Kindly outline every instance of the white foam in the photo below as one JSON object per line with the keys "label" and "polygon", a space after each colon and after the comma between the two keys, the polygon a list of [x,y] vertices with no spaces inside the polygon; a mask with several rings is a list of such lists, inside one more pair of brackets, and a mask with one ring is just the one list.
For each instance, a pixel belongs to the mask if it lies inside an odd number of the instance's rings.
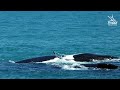
{"label": "white foam", "polygon": [[[74,61],[74,59],[73,55],[66,55],[63,57],[57,57],[53,59],[47,61],[39,62],[36,63],[45,63],[51,65],[55,67],[60,67],[61,69],[68,70],[88,70],[88,67],[86,67],[83,65],[81,64],[91,64],[103,62],[111,62],[120,61],[120,59],[113,59],[99,60],[94,60],[90,62],[84,62]],[[92,68],[93,70],[97,70],[97,68]]]}
{"label": "white foam", "polygon": [[53,59],[41,62],[44,63],[64,63],[75,62],[73,56],[74,55],[67,55],[63,57],[58,58],[60,57],[57,57]]}
{"label": "white foam", "polygon": [[73,64],[71,65],[63,65],[61,68],[65,70],[88,70],[88,67],[82,66],[84,65],[77,64]]}
{"label": "white foam", "polygon": [[80,68],[75,68],[68,65],[64,65],[62,68],[62,69],[67,70],[80,70]]}
{"label": "white foam", "polygon": [[[74,61],[73,55],[67,55],[63,57],[58,58],[60,57],[57,57],[53,59],[46,61],[40,62],[43,63],[44,63],[55,66],[56,67],[60,67],[61,69],[68,70],[84,70],[88,69],[88,68],[80,64],[84,64],[87,62],[80,62]],[[39,62],[38,61],[38,63],[39,63]]]}
{"label": "white foam", "polygon": [[74,59],[73,55],[67,55],[63,57],[63,59],[70,60],[74,60]]}
{"label": "white foam", "polygon": [[15,61],[9,60],[10,63],[15,63]]}

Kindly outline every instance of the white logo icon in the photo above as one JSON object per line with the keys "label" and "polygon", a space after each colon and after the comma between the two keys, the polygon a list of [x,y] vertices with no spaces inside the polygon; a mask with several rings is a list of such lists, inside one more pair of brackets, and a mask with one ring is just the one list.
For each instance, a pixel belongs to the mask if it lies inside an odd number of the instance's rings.
{"label": "white logo icon", "polygon": [[117,26],[118,21],[115,20],[113,16],[112,14],[112,16],[108,16],[108,17],[110,20],[108,22],[108,26]]}

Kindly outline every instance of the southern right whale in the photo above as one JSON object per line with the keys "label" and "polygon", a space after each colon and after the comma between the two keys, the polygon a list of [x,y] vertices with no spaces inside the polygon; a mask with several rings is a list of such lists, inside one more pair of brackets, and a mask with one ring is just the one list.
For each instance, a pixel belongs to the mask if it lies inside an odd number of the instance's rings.
{"label": "southern right whale", "polygon": [[40,62],[50,60],[55,58],[57,56],[41,56],[43,57],[39,57],[28,59],[22,60],[20,61],[15,62],[17,63],[27,63],[36,62]]}
{"label": "southern right whale", "polygon": [[107,55],[101,55],[88,53],[85,53],[81,54],[73,55],[75,61],[87,61],[88,62],[94,60],[92,59],[97,60],[101,60],[110,59],[108,60],[113,59],[118,59],[118,57]]}
{"label": "southern right whale", "polygon": [[[91,62],[93,59],[98,60],[113,59],[118,59],[118,57],[116,57],[108,55],[101,55],[88,53],[84,53],[82,54],[77,54],[72,56],[72,59],[74,59],[74,61],[77,61],[84,62],[82,61]],[[38,62],[47,61],[55,58],[58,57],[58,58],[62,56],[51,55],[53,56],[45,56],[39,57],[28,59],[23,60],[15,62],[18,63],[27,63]],[[118,68],[118,66],[111,64],[101,63],[98,63],[94,64],[83,64],[84,66],[89,67],[103,68],[114,69]],[[62,57],[64,57],[63,55]]]}
{"label": "southern right whale", "polygon": [[102,63],[98,63],[94,64],[81,64],[87,67],[91,67],[104,69],[117,69],[119,67],[117,66],[112,64]]}
{"label": "southern right whale", "polygon": [[[83,53],[83,54],[77,54],[72,56],[72,58],[71,59],[74,59],[74,61],[81,61],[82,62],[83,61],[89,62],[92,61],[94,59],[94,60],[105,60],[105,59],[118,59],[118,57],[110,56],[110,55],[97,55],[97,54],[91,54],[91,53]],[[59,58],[65,57],[65,56],[56,56],[56,55],[52,55],[52,56],[42,56],[42,57],[36,57],[36,58],[26,59],[26,60],[19,61],[15,63],[30,63],[30,62],[42,62],[42,61],[46,61],[51,59],[53,59],[57,57]],[[66,55],[66,56],[68,56]],[[66,58],[67,59],[67,58]],[[70,58],[69,59],[70,59]]]}

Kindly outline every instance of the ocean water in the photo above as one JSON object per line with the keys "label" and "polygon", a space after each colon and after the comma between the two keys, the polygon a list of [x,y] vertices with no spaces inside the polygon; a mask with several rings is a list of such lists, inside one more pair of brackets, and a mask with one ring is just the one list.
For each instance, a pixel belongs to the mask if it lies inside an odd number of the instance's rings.
{"label": "ocean water", "polygon": [[[60,52],[58,53],[69,55],[80,53],[91,53],[116,56],[120,57],[120,23],[119,25],[120,19],[120,12],[118,11],[0,11],[0,79],[120,79],[120,69],[111,70],[97,69],[88,69],[84,67],[80,69],[76,69],[72,67],[72,66],[77,63],[71,63],[55,62],[51,64],[43,63],[28,63],[24,64],[12,63],[8,61],[18,61],[30,58],[48,55],[53,55],[53,51]],[[108,26],[107,22],[108,22],[109,18],[107,17],[112,15],[113,13],[114,17],[118,22],[118,26]],[[120,60],[114,60],[109,63],[113,63],[119,66],[120,66]]]}

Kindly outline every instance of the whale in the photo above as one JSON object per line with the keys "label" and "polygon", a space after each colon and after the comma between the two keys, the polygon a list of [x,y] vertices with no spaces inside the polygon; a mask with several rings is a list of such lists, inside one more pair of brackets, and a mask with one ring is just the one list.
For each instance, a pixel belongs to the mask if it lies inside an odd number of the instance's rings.
{"label": "whale", "polygon": [[41,56],[43,57],[39,57],[28,59],[23,60],[15,62],[16,63],[26,63],[39,62],[50,60],[56,58],[56,56]]}
{"label": "whale", "polygon": [[118,59],[118,57],[107,55],[101,55],[88,53],[85,53],[81,54],[73,55],[75,61],[82,61],[80,62],[84,61],[91,62],[89,61],[96,60],[103,60],[110,59],[108,60],[114,59]]}
{"label": "whale", "polygon": [[[88,53],[84,53],[82,54],[78,54],[72,55],[72,58],[70,58],[75,60],[73,61],[78,61],[83,62],[84,61],[89,62],[93,60],[103,60],[110,59],[108,60],[114,59],[118,59],[118,57],[107,55],[101,55]],[[53,59],[57,57],[59,58],[66,57],[64,56],[60,56],[52,55],[50,56],[45,56],[37,57],[33,58],[20,61],[15,62],[18,63],[25,63],[36,62],[40,62],[49,60]],[[66,54],[66,56],[67,56],[67,55]]]}
{"label": "whale", "polygon": [[117,65],[104,63],[98,63],[94,64],[81,64],[84,65],[86,67],[90,67],[103,69],[117,69],[119,67]]}
{"label": "whale", "polygon": [[[72,55],[72,59],[74,59],[74,61],[80,62],[84,62],[82,61],[86,62],[90,62],[94,59],[95,60],[104,60],[108,59],[109,60],[114,59],[118,59],[118,57],[107,55],[102,55],[87,53],[81,53],[83,54],[78,54]],[[57,58],[55,57],[61,58],[61,56],[55,56],[57,55],[53,55],[49,56],[44,56],[32,58],[19,61],[15,62],[16,63],[29,63],[40,62],[47,61],[53,59]],[[118,68],[118,66],[111,64],[101,63],[98,63],[94,64],[81,64],[87,67],[104,68],[103,69],[105,68],[110,69],[114,69]],[[62,57],[66,57],[64,56],[62,56]]]}

